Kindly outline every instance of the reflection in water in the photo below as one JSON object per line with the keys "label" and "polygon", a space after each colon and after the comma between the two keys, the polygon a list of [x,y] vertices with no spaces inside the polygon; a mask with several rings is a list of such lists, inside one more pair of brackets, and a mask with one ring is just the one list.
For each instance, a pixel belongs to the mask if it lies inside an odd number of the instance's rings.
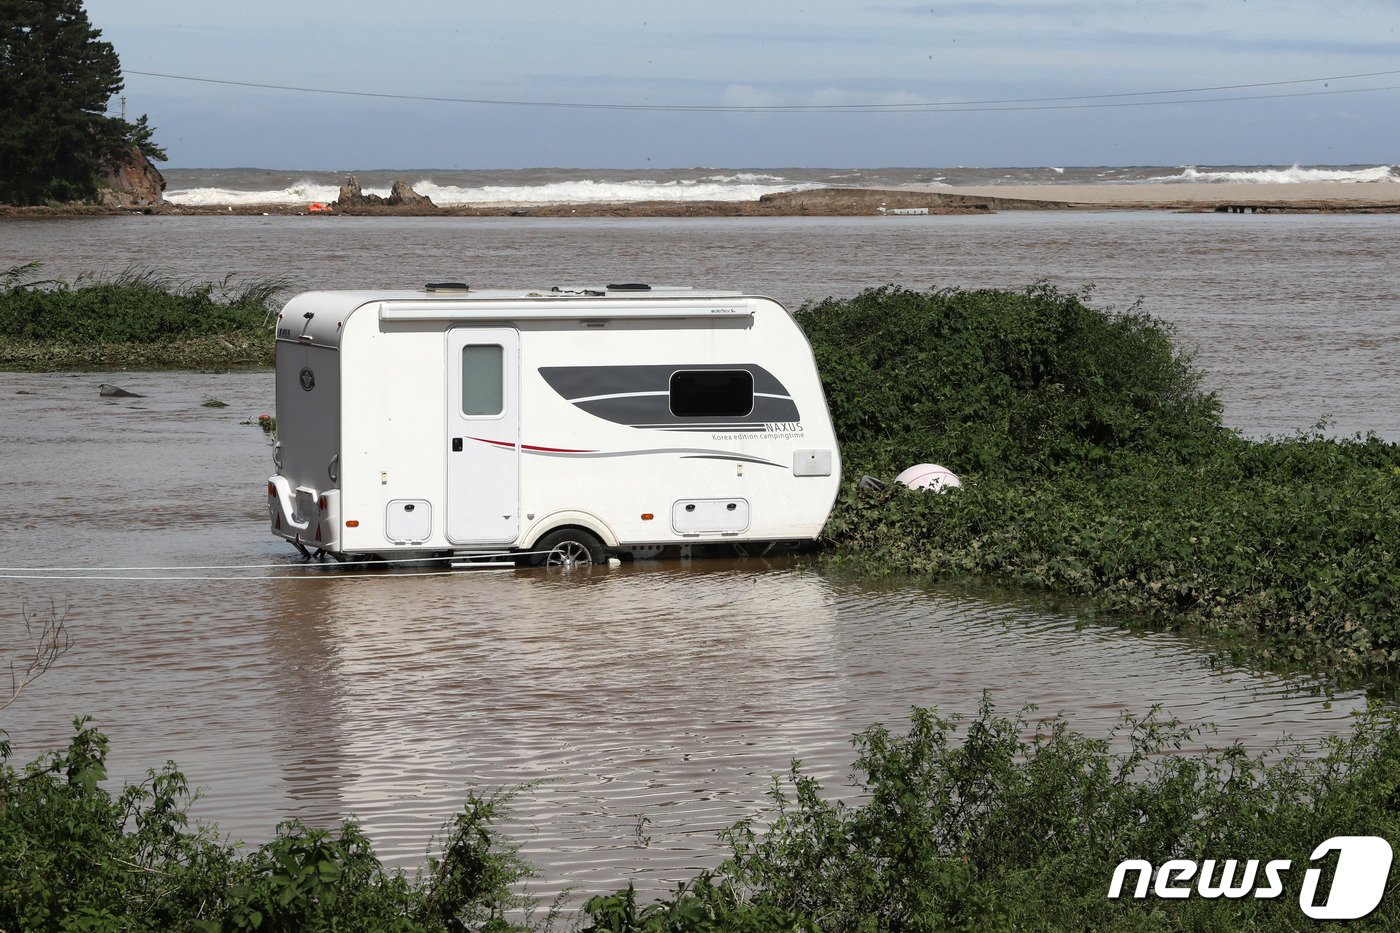
{"label": "reflection in water", "polygon": [[[235,835],[257,842],[288,816],[323,824],[357,814],[392,863],[413,864],[468,791],[538,782],[519,797],[509,829],[544,872],[545,891],[573,884],[581,895],[637,880],[643,888],[659,888],[717,860],[716,831],[760,809],[771,776],[795,757],[838,790],[852,757],[850,735],[876,721],[898,728],[913,703],[970,715],[987,689],[1005,713],[1035,702],[1045,714],[1064,711],[1081,731],[1103,736],[1121,712],[1159,703],[1185,720],[1218,722],[1217,744],[1238,739],[1258,750],[1288,732],[1305,739],[1339,730],[1360,699],[1352,694],[1326,704],[1279,677],[1210,670],[1198,649],[1180,639],[1074,626],[1068,615],[1034,606],[837,579],[783,561],[695,561],[634,563],[617,570],[486,572],[460,576],[269,580],[261,569],[240,580],[0,581],[0,617],[26,598],[69,601],[76,649],[0,721],[25,755],[62,741],[73,713],[93,712],[113,737],[113,775],[130,780],[171,757],[210,792],[197,811]],[[96,378],[0,375],[0,393],[20,408],[14,442],[0,449],[0,497],[17,504],[18,532],[0,537],[0,566],[295,563],[295,555],[265,533],[262,486],[270,451],[260,431],[238,423],[266,409],[270,374],[144,376],[146,398],[113,405],[93,401]],[[199,407],[211,395],[231,403],[225,411]],[[14,397],[19,384],[39,394]]]}
{"label": "reflection in water", "polygon": [[345,785],[356,758],[345,749],[351,741],[342,728],[343,683],[345,676],[338,646],[340,634],[334,622],[335,605],[326,587],[310,585],[282,585],[277,591],[275,615],[264,623],[267,650],[277,673],[266,686],[279,723],[277,756],[291,805],[286,813],[318,825],[333,824],[355,809],[346,807]]}

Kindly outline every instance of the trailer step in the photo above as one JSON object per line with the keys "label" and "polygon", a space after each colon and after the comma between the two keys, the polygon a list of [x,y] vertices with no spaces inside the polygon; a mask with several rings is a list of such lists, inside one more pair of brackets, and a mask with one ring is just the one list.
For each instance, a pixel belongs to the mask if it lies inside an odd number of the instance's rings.
{"label": "trailer step", "polygon": [[489,559],[472,559],[471,555],[458,555],[466,559],[451,562],[449,566],[453,569],[468,570],[512,570],[516,569],[515,559],[513,555],[500,555],[492,554]]}
{"label": "trailer step", "polygon": [[515,555],[498,551],[490,551],[477,556],[472,553],[459,553],[448,566],[455,570],[515,570]]}

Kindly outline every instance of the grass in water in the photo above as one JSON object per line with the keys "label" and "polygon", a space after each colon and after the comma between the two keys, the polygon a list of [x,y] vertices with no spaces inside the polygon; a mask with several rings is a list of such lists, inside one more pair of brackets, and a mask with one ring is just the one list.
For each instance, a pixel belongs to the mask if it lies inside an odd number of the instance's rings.
{"label": "grass in water", "polygon": [[74,282],[38,279],[40,266],[28,263],[0,274],[0,369],[35,371],[118,368],[163,369],[223,368],[272,365],[274,312],[270,303],[287,284],[279,280],[243,280],[231,275],[219,283],[181,284],[148,270],[133,269],[109,278],[83,277]]}

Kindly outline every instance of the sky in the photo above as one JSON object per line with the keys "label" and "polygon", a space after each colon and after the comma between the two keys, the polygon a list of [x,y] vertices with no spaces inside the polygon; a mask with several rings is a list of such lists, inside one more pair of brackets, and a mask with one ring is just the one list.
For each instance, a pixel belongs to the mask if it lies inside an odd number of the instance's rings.
{"label": "sky", "polygon": [[[818,167],[1118,165],[1386,164],[1400,162],[1400,90],[1213,102],[1193,99],[1400,86],[1400,0],[1002,0],[851,3],[838,0],[562,3],[447,0],[199,3],[188,0],[86,0],[89,16],[129,69],[223,80],[399,95],[545,102],[711,106],[938,103],[983,108],[977,112],[680,112],[504,106],[302,93],[127,75],[127,115],[148,113],[173,167],[258,167],[290,169],[601,167]],[[1098,95],[1291,81],[1388,71],[1386,76],[1217,92],[1063,102],[1077,106],[987,112],[981,101]],[[1168,101],[1147,106],[1079,107],[1135,100]]]}

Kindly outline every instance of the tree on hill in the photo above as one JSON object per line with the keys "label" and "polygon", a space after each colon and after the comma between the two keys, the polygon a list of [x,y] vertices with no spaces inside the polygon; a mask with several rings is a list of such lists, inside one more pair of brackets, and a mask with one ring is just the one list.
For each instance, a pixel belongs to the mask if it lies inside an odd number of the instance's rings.
{"label": "tree on hill", "polygon": [[25,204],[88,199],[96,195],[101,177],[136,147],[146,157],[164,161],[165,153],[151,141],[153,131],[144,114],[134,123],[105,114],[108,101],[123,88],[119,59],[114,49],[91,24],[80,0],[0,0],[0,203]]}

